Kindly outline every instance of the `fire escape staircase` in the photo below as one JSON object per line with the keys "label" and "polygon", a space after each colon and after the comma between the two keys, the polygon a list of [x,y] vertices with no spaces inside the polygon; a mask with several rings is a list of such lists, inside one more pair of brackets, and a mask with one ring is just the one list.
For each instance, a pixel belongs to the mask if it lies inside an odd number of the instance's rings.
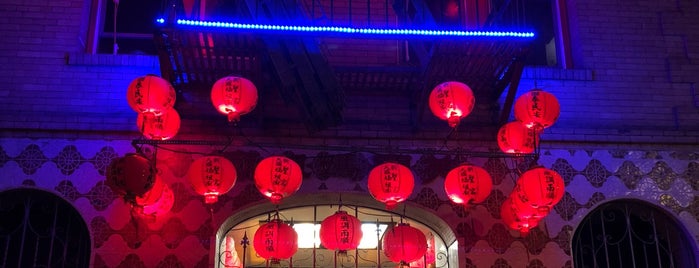
{"label": "fire escape staircase", "polygon": [[[427,98],[431,89],[439,83],[452,80],[464,82],[472,88],[477,100],[476,107],[466,123],[475,126],[491,126],[503,124],[509,115],[530,43],[525,40],[508,40],[483,38],[463,39],[413,39],[403,40],[412,59],[401,66],[380,66],[366,67],[331,65],[318,40],[312,36],[282,34],[278,35],[247,32],[193,29],[171,26],[165,27],[154,37],[158,48],[162,75],[173,83],[179,94],[178,104],[180,108],[202,118],[213,115],[216,111],[204,112],[201,107],[210,106],[208,96],[211,86],[218,79],[227,75],[239,75],[249,78],[260,88],[277,88],[284,101],[295,106],[310,132],[331,128],[343,123],[344,98],[346,94],[355,94],[359,89],[402,91],[410,96],[411,102],[405,106],[411,113],[411,124],[416,131],[424,124],[425,119]],[[244,10],[251,21],[260,24],[291,20],[296,24],[313,25],[315,18],[309,18],[307,9],[297,0],[263,1],[238,1],[238,10]],[[404,26],[436,27],[439,23],[433,17],[428,5],[424,0],[401,0],[392,2],[391,9]],[[498,104],[498,100],[509,86],[504,104]],[[502,14],[499,9],[491,14]],[[265,114],[258,118],[264,122]]]}

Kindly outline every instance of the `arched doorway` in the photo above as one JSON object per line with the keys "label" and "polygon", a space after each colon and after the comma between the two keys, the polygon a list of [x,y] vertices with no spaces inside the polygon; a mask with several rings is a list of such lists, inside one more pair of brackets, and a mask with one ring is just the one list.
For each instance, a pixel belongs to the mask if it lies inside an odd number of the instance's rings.
{"label": "arched doorway", "polygon": [[572,241],[574,267],[578,268],[595,267],[666,267],[670,268],[697,267],[695,250],[687,231],[677,220],[674,216],[652,204],[644,201],[631,199],[620,199],[603,204],[591,211],[582,221],[575,231]]}
{"label": "arched doorway", "polygon": [[[421,260],[411,264],[411,267],[458,267],[456,256],[452,256],[458,246],[454,232],[449,227],[447,223],[432,213],[420,208],[408,205],[403,213],[403,205],[399,205],[394,211],[387,211],[377,202],[365,195],[342,194],[342,209],[361,220],[365,239],[360,244],[360,249],[341,256],[319,246],[318,230],[320,222],[337,211],[339,194],[334,194],[317,194],[301,196],[293,196],[285,200],[278,209],[281,219],[294,222],[294,227],[299,235],[299,249],[291,260],[283,260],[280,267],[396,267],[396,263],[391,263],[383,254],[378,246],[381,235],[392,223],[401,222],[401,215],[406,215],[402,220],[425,233],[428,240],[428,254]],[[222,224],[217,233],[216,240],[218,245],[215,260],[218,267],[237,267],[244,262],[246,267],[266,267],[270,265],[265,260],[255,256],[252,239],[258,227],[278,210],[269,202],[249,207],[231,216]],[[241,243],[246,236],[249,243],[245,248]]]}
{"label": "arched doorway", "polygon": [[0,192],[0,267],[89,267],[91,243],[89,232],[84,221],[76,209],[68,202],[52,193],[34,189],[14,189]]}

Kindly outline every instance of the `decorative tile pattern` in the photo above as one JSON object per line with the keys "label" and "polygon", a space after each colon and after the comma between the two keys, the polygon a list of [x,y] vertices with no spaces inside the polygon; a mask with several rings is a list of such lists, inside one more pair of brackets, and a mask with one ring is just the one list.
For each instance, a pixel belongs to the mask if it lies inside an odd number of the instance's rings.
{"label": "decorative tile pattern", "polygon": [[116,268],[145,268],[146,266],[143,262],[139,257],[138,255],[134,254],[128,254],[125,258]]}
{"label": "decorative tile pattern", "polygon": [[93,165],[100,175],[105,175],[107,167],[115,158],[119,157],[114,148],[108,146],[103,148],[91,158],[87,161],[93,164]]}
{"label": "decorative tile pattern", "polygon": [[616,176],[619,177],[624,184],[628,189],[636,189],[638,183],[642,178],[643,175],[640,169],[634,165],[632,161],[624,161],[617,171],[615,173]]}
{"label": "decorative tile pattern", "polygon": [[185,268],[185,267],[178,259],[176,255],[167,255],[162,261],[157,264],[156,268]]}
{"label": "decorative tile pattern", "polygon": [[0,146],[0,168],[2,168],[10,159],[10,158],[7,154],[2,146]]}
{"label": "decorative tile pattern", "polygon": [[571,250],[570,245],[572,237],[573,231],[573,227],[569,225],[565,225],[558,233],[556,237],[552,238],[552,241],[556,243],[566,254],[570,256],[571,254]]}
{"label": "decorative tile pattern", "polygon": [[503,159],[490,158],[484,163],[483,167],[491,176],[493,180],[493,185],[500,185],[505,178],[510,174],[510,170],[506,165]]}
{"label": "decorative tile pattern", "polygon": [[597,188],[601,187],[606,181],[608,177],[612,175],[602,164],[598,159],[592,159],[581,173],[586,177],[588,182],[593,186]]}
{"label": "decorative tile pattern", "polygon": [[677,174],[663,161],[658,161],[648,175],[656,184],[660,189],[664,190],[668,190],[677,177]]}
{"label": "decorative tile pattern", "polygon": [[[568,186],[582,183],[599,189],[587,200],[575,200],[574,196],[580,196],[580,188],[571,187],[554,209],[561,218],[551,214],[547,228],[561,228],[544,231],[543,227],[535,228],[525,238],[514,233],[500,222],[499,208],[511,187],[502,181],[516,176],[518,171],[525,170],[532,164],[533,158],[513,159],[487,159],[483,166],[492,176],[496,187],[482,204],[468,208],[439,198],[437,178],[444,176],[456,163],[452,158],[429,155],[372,155],[368,153],[344,153],[320,152],[314,157],[285,152],[307,171],[303,180],[316,180],[316,184],[327,182],[326,187],[332,188],[331,179],[355,181],[355,192],[366,193],[364,178],[375,163],[394,161],[411,167],[415,173],[417,182],[412,202],[436,213],[449,214],[449,218],[458,220],[449,223],[454,229],[464,252],[485,254],[488,259],[482,267],[511,267],[502,254],[512,254],[512,243],[517,242],[524,244],[529,254],[541,256],[527,263],[527,268],[544,268],[547,264],[542,258],[560,250],[546,244],[553,241],[565,254],[559,258],[570,258],[570,243],[576,216],[581,209],[588,209],[605,200],[609,192],[607,185],[625,187],[631,192],[641,185],[649,184],[665,192],[657,194],[657,203],[671,209],[675,214],[688,213],[699,222],[699,195],[686,192],[699,189],[699,158],[696,153],[614,151],[601,154],[593,151],[548,151],[546,163],[553,163],[550,168],[560,173]],[[92,207],[84,213],[93,237],[95,250],[93,261],[94,267],[106,267],[104,251],[109,251],[115,242],[136,253],[120,256],[119,267],[145,267],[142,243],[154,236],[163,243],[162,249],[169,252],[156,262],[147,265],[161,267],[208,267],[209,255],[205,254],[186,264],[184,259],[178,259],[179,253],[191,250],[193,240],[196,248],[209,250],[211,235],[219,226],[212,226],[210,218],[193,229],[187,229],[182,219],[191,215],[178,215],[185,209],[208,211],[209,207],[217,214],[226,215],[224,208],[238,209],[263,198],[251,182],[254,169],[262,157],[259,151],[240,151],[224,153],[238,169],[239,182],[233,191],[221,196],[218,203],[206,208],[200,196],[194,194],[186,180],[186,168],[193,158],[191,154],[161,153],[159,159],[174,178],[167,178],[176,197],[171,216],[158,223],[137,217],[132,218],[117,230],[111,228],[105,213],[96,213],[108,209],[117,197],[104,182],[104,170],[118,155],[112,146],[104,146],[88,160],[84,158],[79,146],[70,144],[48,158],[37,144],[28,144],[18,155],[11,156],[0,146],[0,168],[7,167],[6,162],[15,161],[20,168],[19,175],[29,176],[21,184],[36,187],[36,178],[32,178],[43,165],[49,162],[56,164],[55,175],[59,178],[74,174],[83,163],[90,162],[101,176],[97,178],[84,178],[95,185],[87,192],[81,194],[75,185],[86,185],[73,179],[60,180],[56,185],[50,187],[71,202],[77,202],[81,198],[88,199]],[[597,155],[610,156],[622,164],[616,166],[593,157]],[[471,258],[463,258],[459,260],[463,267],[476,267]],[[677,163],[686,160],[686,170],[677,169]],[[576,170],[571,163],[579,165],[588,162],[583,170]],[[678,190],[690,197],[676,199]],[[639,167],[653,167],[648,173],[643,172]],[[475,220],[477,225],[478,234],[471,225]],[[571,261],[567,261],[563,267],[572,267]],[[118,235],[121,239],[109,239],[113,235]],[[194,217],[210,217],[203,213]],[[557,235],[550,238],[549,231]],[[608,167],[617,169],[611,173]],[[416,159],[414,164],[410,165],[412,159]],[[105,249],[106,242],[110,248]]]}
{"label": "decorative tile pattern", "polygon": [[74,145],[70,145],[63,148],[52,160],[56,165],[59,169],[63,175],[71,175],[85,160]]}
{"label": "decorative tile pattern", "polygon": [[31,144],[24,149],[18,156],[13,159],[22,168],[23,172],[27,175],[31,175],[35,173],[44,163],[48,162],[48,158],[44,155],[39,146],[35,144]]}
{"label": "decorative tile pattern", "polygon": [[415,199],[411,200],[422,206],[430,209],[435,210],[442,204],[442,202],[434,191],[430,188],[423,188],[417,195]]}
{"label": "decorative tile pattern", "polygon": [[575,175],[580,174],[575,170],[574,170],[567,160],[560,158],[554,162],[550,169],[555,171],[561,175],[564,181],[566,186],[569,185]]}

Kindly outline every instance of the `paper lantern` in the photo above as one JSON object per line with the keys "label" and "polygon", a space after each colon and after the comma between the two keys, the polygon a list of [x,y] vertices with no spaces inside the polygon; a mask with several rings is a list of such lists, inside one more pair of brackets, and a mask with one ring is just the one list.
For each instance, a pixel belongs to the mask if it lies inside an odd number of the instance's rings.
{"label": "paper lantern", "polygon": [[166,140],[175,136],[180,128],[180,117],[175,109],[170,108],[166,111],[158,115],[151,113],[139,113],[137,119],[137,127],[144,137],[151,140]]}
{"label": "paper lantern", "polygon": [[250,112],[255,108],[258,98],[257,90],[254,84],[249,80],[241,77],[227,76],[216,81],[212,88],[211,95],[211,100],[213,105],[219,113],[227,115],[229,122],[239,121],[240,116]]}
{"label": "paper lantern", "polygon": [[540,131],[553,125],[560,115],[560,106],[558,101],[554,95],[539,89],[534,89],[522,95],[515,101],[514,108],[514,113],[516,120],[522,122],[526,127]]}
{"label": "paper lantern", "polygon": [[254,236],[253,245],[255,250],[260,257],[277,261],[280,259],[287,259],[292,257],[298,249],[298,236],[295,230],[289,225],[278,219],[275,219],[259,227]]}
{"label": "paper lantern", "polygon": [[157,201],[151,204],[142,206],[140,213],[144,215],[155,216],[160,216],[170,212],[173,206],[175,201],[173,192],[167,184],[163,183],[163,187],[162,192],[160,196]]}
{"label": "paper lantern", "polygon": [[132,80],[127,89],[127,102],[132,109],[138,113],[153,113],[158,115],[173,107],[176,100],[176,94],[174,89],[170,83],[164,79],[154,75],[145,75]]}
{"label": "paper lantern", "polygon": [[447,121],[449,125],[453,128],[457,126],[462,118],[464,118],[470,114],[475,104],[475,99],[472,91],[468,85],[460,82],[451,81],[442,83],[435,87],[431,92],[429,98],[429,106],[433,114],[439,118]]}
{"label": "paper lantern", "polygon": [[368,189],[373,198],[385,204],[387,209],[391,210],[396,207],[398,203],[405,201],[412,193],[414,186],[414,177],[410,169],[400,164],[388,162],[377,166],[372,169],[368,176]]}
{"label": "paper lantern", "polygon": [[324,219],[321,223],[319,234],[320,236],[321,244],[325,247],[332,250],[337,250],[341,253],[346,253],[347,250],[356,249],[358,246],[362,237],[361,222],[355,217],[344,211],[337,211],[336,213]]}
{"label": "paper lantern", "polygon": [[553,207],[554,205],[558,203],[565,193],[565,184],[560,174],[552,170],[539,166],[537,166],[523,173],[517,181],[512,194],[513,199],[518,199],[517,202],[528,205],[534,208],[540,208],[544,209]]}
{"label": "paper lantern", "polygon": [[413,227],[406,223],[402,223],[385,231],[382,238],[382,248],[385,256],[394,262],[405,264],[409,263],[423,257],[427,250],[427,242],[425,234],[421,231]]}
{"label": "paper lantern", "polygon": [[539,140],[538,135],[535,131],[526,127],[519,121],[513,121],[508,123],[507,123],[500,128],[497,137],[498,145],[503,153],[518,154],[526,154],[533,153],[538,145]]}
{"label": "paper lantern", "polygon": [[152,165],[151,161],[142,155],[133,153],[129,153],[122,157],[114,159],[107,168],[106,173],[106,183],[112,190],[118,194],[123,195],[128,199],[143,195],[152,188],[155,180],[156,172]]}
{"label": "paper lantern", "polygon": [[193,161],[188,171],[188,178],[193,188],[198,195],[203,195],[206,204],[211,204],[217,202],[219,196],[228,192],[235,185],[237,178],[237,172],[234,165],[226,158],[219,156],[204,156]]}
{"label": "paper lantern", "polygon": [[153,187],[144,194],[135,198],[135,204],[138,206],[144,206],[153,204],[159,200],[164,190],[165,184],[160,177],[156,175],[154,182]]}
{"label": "paper lantern", "polygon": [[263,159],[258,165],[255,170],[254,177],[255,184],[260,193],[267,198],[274,204],[279,204],[281,200],[295,193],[300,188],[302,181],[302,172],[300,166],[295,162],[287,157],[279,156],[274,156]]}
{"label": "paper lantern", "polygon": [[465,164],[451,170],[447,175],[445,179],[444,186],[445,191],[450,200],[454,203],[467,205],[470,203],[479,203],[485,200],[490,194],[492,187],[492,178],[485,169],[469,164]]}
{"label": "paper lantern", "polygon": [[519,231],[521,236],[526,236],[532,228],[534,228],[539,225],[540,218],[533,217],[531,218],[524,218],[519,216],[513,208],[512,200],[509,198],[502,203],[500,211],[501,218],[504,224],[509,228],[513,230]]}

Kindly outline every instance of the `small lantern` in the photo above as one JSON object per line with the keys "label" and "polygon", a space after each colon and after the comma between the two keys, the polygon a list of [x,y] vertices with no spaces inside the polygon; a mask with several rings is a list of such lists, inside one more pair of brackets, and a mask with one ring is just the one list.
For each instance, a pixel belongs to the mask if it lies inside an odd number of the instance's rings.
{"label": "small lantern", "polygon": [[560,106],[558,101],[554,95],[539,89],[534,89],[522,95],[515,101],[514,108],[514,113],[516,120],[520,121],[528,128],[536,130],[537,132],[549,127],[556,122],[560,114]]}
{"label": "small lantern", "polygon": [[492,178],[485,169],[469,164],[465,164],[451,170],[447,175],[445,179],[444,186],[445,191],[450,200],[454,203],[467,205],[470,203],[479,203],[485,200],[489,195],[492,189]]}
{"label": "small lantern", "polygon": [[257,90],[254,84],[250,80],[240,77],[228,76],[218,80],[212,87],[211,96],[211,100],[213,105],[219,113],[227,115],[229,122],[235,122],[239,121],[240,116],[250,112],[255,108],[258,98]]}
{"label": "small lantern", "polygon": [[526,204],[534,208],[549,209],[558,203],[565,193],[565,184],[560,174],[552,170],[539,166],[537,166],[523,173],[517,181],[512,194],[513,199],[518,199],[517,203]]}
{"label": "small lantern", "polygon": [[413,227],[406,223],[401,223],[385,231],[382,238],[382,248],[385,256],[394,262],[404,264],[412,262],[424,256],[427,250],[427,242],[425,234],[421,231]]}
{"label": "small lantern", "polygon": [[144,205],[141,209],[140,213],[144,215],[156,216],[156,217],[167,213],[171,210],[174,204],[174,193],[167,184],[163,183],[163,189],[161,194],[157,201],[153,203],[148,205]]}
{"label": "small lantern", "polygon": [[180,127],[180,117],[175,109],[170,108],[165,112],[158,115],[151,113],[139,113],[137,119],[137,126],[139,130],[147,139],[154,140],[168,140],[176,135]]}
{"label": "small lantern", "polygon": [[152,113],[158,115],[173,107],[176,100],[176,94],[174,89],[168,81],[155,75],[145,75],[134,79],[129,85],[127,91],[127,100],[130,107],[138,113]]}
{"label": "small lantern", "polygon": [[391,210],[396,207],[398,203],[405,201],[412,193],[414,186],[414,177],[410,169],[400,164],[388,162],[375,167],[371,170],[368,176],[368,189],[373,198],[385,204],[387,209]]}
{"label": "small lantern", "polygon": [[270,259],[274,262],[278,262],[279,259],[287,259],[292,257],[298,249],[298,236],[295,230],[289,225],[278,219],[275,219],[259,227],[255,233],[253,243],[254,248],[258,255],[266,259]]}
{"label": "small lantern", "polygon": [[274,204],[279,204],[281,200],[295,193],[300,188],[302,181],[302,172],[300,166],[295,162],[287,157],[279,156],[274,156],[263,159],[258,165],[255,170],[254,177],[255,184],[260,193],[267,198]]}
{"label": "small lantern", "polygon": [[519,231],[522,237],[527,236],[530,230],[535,227],[539,225],[540,218],[536,217],[526,218],[521,217],[517,214],[517,210],[513,209],[512,199],[508,198],[502,204],[500,211],[501,218],[504,224],[508,227],[513,230]]}
{"label": "small lantern", "polygon": [[324,219],[321,223],[319,235],[323,246],[331,250],[337,250],[341,253],[346,253],[347,250],[356,249],[359,244],[363,234],[361,228],[361,222],[355,217],[344,211],[337,211],[336,213]]}
{"label": "small lantern", "polygon": [[429,98],[429,106],[433,114],[442,120],[446,120],[451,127],[454,128],[458,125],[461,119],[464,118],[470,114],[475,104],[475,99],[472,91],[468,85],[460,82],[451,81],[442,83],[435,87],[431,92]]}
{"label": "small lantern", "polygon": [[107,168],[106,177],[106,182],[112,190],[118,194],[123,195],[128,199],[134,198],[137,196],[141,196],[152,188],[156,177],[156,172],[150,160],[140,154],[130,153],[122,157],[114,159]]}
{"label": "small lantern", "polygon": [[237,178],[237,172],[234,165],[226,158],[219,156],[205,156],[193,161],[188,171],[188,178],[193,188],[199,195],[203,195],[206,204],[211,204],[217,202],[219,196],[228,192],[235,185]]}
{"label": "small lantern", "polygon": [[526,127],[520,121],[512,121],[502,126],[499,130],[497,137],[498,145],[504,153],[515,154],[526,154],[533,153],[538,145],[538,133]]}

